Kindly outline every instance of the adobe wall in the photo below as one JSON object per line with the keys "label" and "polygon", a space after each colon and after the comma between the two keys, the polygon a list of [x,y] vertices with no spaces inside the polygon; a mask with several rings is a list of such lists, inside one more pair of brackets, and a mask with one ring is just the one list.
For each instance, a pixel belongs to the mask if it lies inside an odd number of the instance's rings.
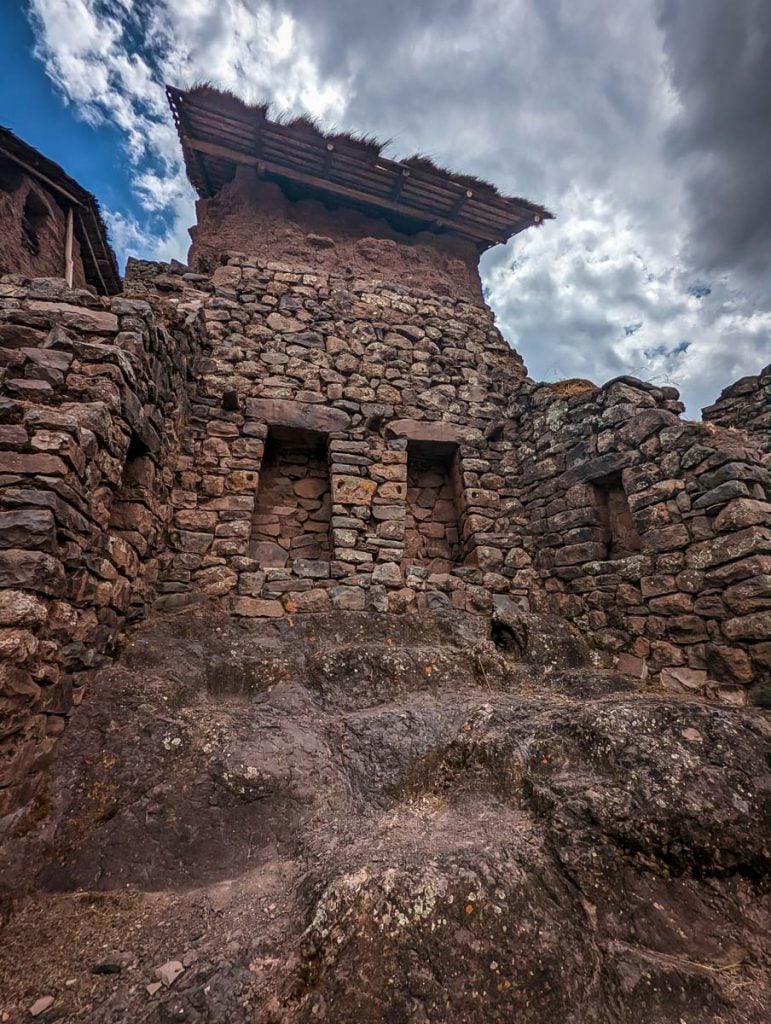
{"label": "adobe wall", "polygon": [[[62,277],[64,273],[65,231],[65,214],[52,194],[36,179],[24,174],[23,170],[13,163],[0,157],[0,274],[22,274],[32,277]],[[73,285],[78,288],[85,287],[86,282],[77,238],[73,238]],[[26,203],[33,214],[26,231],[23,223]]]}
{"label": "adobe wall", "polygon": [[745,377],[724,388],[716,402],[702,410],[702,420],[724,427],[734,427],[745,431],[767,455],[771,452],[771,363],[757,374]]}
{"label": "adobe wall", "polygon": [[19,276],[0,279],[0,819],[28,799],[71,709],[82,697],[87,671],[104,661],[124,620],[140,616],[153,597],[159,557],[164,549],[174,455],[184,423],[189,380],[201,335],[193,321],[158,322],[148,304],[117,297],[109,301],[82,290],[67,290],[63,280],[30,280]]}
{"label": "adobe wall", "polygon": [[382,218],[368,216],[351,209],[327,209],[322,203],[310,200],[290,201],[276,184],[260,181],[251,168],[240,168],[233,182],[222,189],[215,198],[196,202],[197,226],[191,229],[193,240],[188,259],[193,270],[214,271],[228,251],[245,252],[260,260],[312,265],[314,271],[339,276],[349,281],[358,278],[378,279],[451,297],[466,297],[482,306],[482,289],[478,271],[479,252],[473,243],[449,236],[426,232],[410,235],[397,232]]}

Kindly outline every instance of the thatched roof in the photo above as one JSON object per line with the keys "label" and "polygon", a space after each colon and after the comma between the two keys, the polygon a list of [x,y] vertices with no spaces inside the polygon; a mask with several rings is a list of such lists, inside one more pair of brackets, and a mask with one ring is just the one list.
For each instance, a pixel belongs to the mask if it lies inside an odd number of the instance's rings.
{"label": "thatched roof", "polygon": [[75,214],[73,220],[75,236],[78,240],[86,279],[100,294],[112,295],[118,293],[122,286],[115,255],[109,244],[106,227],[102,218],[96,198],[71,177],[57,164],[26,143],[8,128],[0,126],[0,159],[6,158],[37,179],[54,195],[62,206],[72,206]]}
{"label": "thatched roof", "polygon": [[269,120],[266,105],[247,105],[234,96],[205,85],[186,91],[167,87],[167,93],[182,146],[188,175],[200,198],[211,198],[233,178],[238,165],[252,166],[263,179],[277,182],[291,198],[315,198],[341,205],[351,206],[386,218],[400,231],[428,230],[454,234],[474,241],[481,251],[553,216],[546,209],[523,199],[501,195],[493,185],[469,176],[452,174],[421,155],[399,163],[382,156],[382,145],[373,137],[324,132],[307,116],[290,120]]}

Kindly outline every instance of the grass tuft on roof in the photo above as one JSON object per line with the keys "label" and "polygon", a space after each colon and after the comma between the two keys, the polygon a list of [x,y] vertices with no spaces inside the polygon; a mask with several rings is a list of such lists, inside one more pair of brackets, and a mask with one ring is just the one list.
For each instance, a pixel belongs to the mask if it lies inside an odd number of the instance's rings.
{"label": "grass tuft on roof", "polygon": [[[213,143],[212,115],[241,122],[240,143],[247,146],[260,144],[245,138],[244,126],[262,121],[265,129],[255,132],[255,141],[273,125],[292,133],[303,151],[299,166],[307,165],[306,174],[327,173],[328,167],[334,168],[334,149],[340,149],[351,164],[346,166],[346,173],[351,174],[351,165],[357,164],[361,172],[362,187],[367,189],[373,169],[391,175],[394,182],[392,195],[418,211],[417,216],[435,223],[438,205],[428,197],[444,194],[445,212],[439,215],[451,218],[449,229],[468,230],[474,238],[489,245],[518,230],[554,217],[545,207],[521,198],[504,195],[491,183],[472,175],[455,173],[441,166],[430,156],[419,153],[400,163],[382,153],[391,140],[381,141],[373,134],[353,131],[325,130],[318,120],[308,115],[295,116],[286,113],[268,117],[269,104],[247,104],[229,91],[220,90],[205,81],[187,92],[169,88],[171,106],[184,112],[186,98],[190,101],[188,113],[195,120],[195,101],[202,100],[206,108],[209,122],[195,127],[209,143]],[[272,131],[273,161],[277,160],[276,151],[287,150],[292,144],[291,137]],[[199,182],[197,172],[192,169],[194,183],[203,195],[210,186],[204,181]],[[403,187],[399,182],[408,169],[413,172],[414,186],[408,181]],[[384,198],[382,192],[374,192],[371,199],[375,206]],[[321,151],[324,163],[314,163],[316,150]],[[214,170],[215,179],[223,177],[215,163]],[[473,196],[464,198],[461,189],[472,192]],[[290,162],[297,174],[297,159]],[[238,138],[240,132],[232,125],[233,130]],[[181,138],[187,129],[180,127]],[[471,201],[464,209],[465,198]],[[323,154],[325,142],[328,154]]]}

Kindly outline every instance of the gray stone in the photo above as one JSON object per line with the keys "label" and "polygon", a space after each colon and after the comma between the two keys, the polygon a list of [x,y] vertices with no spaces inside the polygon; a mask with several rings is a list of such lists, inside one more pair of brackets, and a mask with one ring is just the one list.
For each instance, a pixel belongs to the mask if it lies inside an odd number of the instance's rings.
{"label": "gray stone", "polygon": [[39,1016],[54,1005],[55,999],[51,996],[44,996],[36,1000],[29,1009],[29,1013],[33,1018]]}
{"label": "gray stone", "polygon": [[155,973],[156,978],[166,987],[170,987],[185,970],[183,964],[177,960],[171,960],[156,968]]}

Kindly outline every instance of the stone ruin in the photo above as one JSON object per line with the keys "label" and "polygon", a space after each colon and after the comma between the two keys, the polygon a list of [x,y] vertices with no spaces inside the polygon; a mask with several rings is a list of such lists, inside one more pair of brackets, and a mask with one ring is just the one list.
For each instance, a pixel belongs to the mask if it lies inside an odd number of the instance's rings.
{"label": "stone ruin", "polygon": [[770,859],[760,823],[767,794],[769,639],[769,369],[728,386],[700,423],[684,420],[677,390],[636,380],[535,382],[497,329],[478,280],[479,252],[551,216],[545,209],[419,159],[393,163],[371,141],[321,133],[308,121],[282,122],[204,87],[168,93],[190,177],[199,197],[188,264],[130,260],[121,282],[95,200],[51,161],[0,130],[0,941],[0,1018],[5,1022],[275,1024],[412,1022],[638,1024],[766,1024],[769,996],[764,888]]}
{"label": "stone ruin", "polygon": [[[672,691],[737,704],[756,699],[769,675],[769,507],[762,449],[768,445],[768,371],[728,388],[700,423],[683,420],[677,390],[622,376],[599,387],[587,380],[535,383],[500,334],[482,296],[476,261],[483,249],[551,216],[542,207],[501,196],[490,186],[424,166],[386,161],[370,143],[322,135],[305,122],[276,125],[257,109],[201,88],[169,94],[191,179],[199,194],[190,266],[130,260],[121,293],[114,295],[105,260],[85,265],[87,199],[80,193],[75,275],[70,288],[47,253],[3,249],[0,291],[0,586],[2,730],[0,741],[0,819],[9,819],[32,798],[44,766],[92,671],[108,659],[123,627],[148,613],[216,602],[235,617],[276,619],[331,610],[397,614],[452,609],[488,616],[495,609],[560,615],[590,643],[595,661]],[[45,193],[52,178],[16,152],[3,166],[0,213],[11,225],[25,188],[51,207],[51,239],[61,236],[62,185]]]}

